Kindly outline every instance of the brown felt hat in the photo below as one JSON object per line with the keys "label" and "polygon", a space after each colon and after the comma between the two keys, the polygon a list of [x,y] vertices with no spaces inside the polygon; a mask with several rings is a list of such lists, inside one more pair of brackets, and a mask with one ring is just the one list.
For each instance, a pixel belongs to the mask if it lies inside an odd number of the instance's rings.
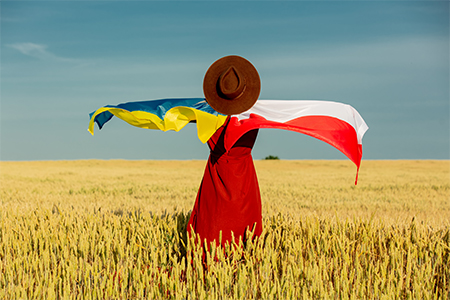
{"label": "brown felt hat", "polygon": [[205,75],[203,85],[203,89],[206,100],[213,109],[220,113],[228,115],[239,114],[249,109],[254,105],[258,98],[260,93],[260,79],[257,71],[253,65],[247,60],[239,56],[227,56],[217,60],[210,66]]}

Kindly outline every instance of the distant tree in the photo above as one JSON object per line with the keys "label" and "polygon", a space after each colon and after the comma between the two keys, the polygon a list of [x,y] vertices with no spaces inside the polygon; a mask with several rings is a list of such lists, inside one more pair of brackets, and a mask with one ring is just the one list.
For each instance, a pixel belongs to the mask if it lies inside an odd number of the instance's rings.
{"label": "distant tree", "polygon": [[274,156],[271,155],[267,156],[263,159],[266,160],[279,160],[279,157],[278,156]]}

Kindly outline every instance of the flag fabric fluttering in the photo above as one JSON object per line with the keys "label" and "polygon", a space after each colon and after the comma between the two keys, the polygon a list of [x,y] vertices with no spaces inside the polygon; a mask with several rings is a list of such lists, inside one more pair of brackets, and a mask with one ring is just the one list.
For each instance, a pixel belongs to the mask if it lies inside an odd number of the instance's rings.
{"label": "flag fabric fluttering", "polygon": [[[224,143],[225,149],[230,149],[241,136],[254,129],[273,128],[288,130],[297,132],[311,136],[327,143],[339,150],[345,155],[359,168],[362,157],[362,139],[368,127],[358,112],[351,105],[329,101],[305,100],[258,100],[252,108],[240,114],[230,116],[230,122],[234,123],[233,130],[228,131]],[[128,102],[116,106],[110,105],[102,107],[90,114],[89,132],[94,135],[94,122],[101,129],[105,123],[115,116],[134,126],[148,129],[169,130],[179,131],[190,122],[195,122],[197,126],[197,133],[201,142],[206,143],[213,134],[225,123],[227,116],[217,112],[208,104],[204,98],[187,98],[185,99],[168,99]]]}
{"label": "flag fabric fluttering", "polygon": [[171,130],[178,131],[191,122],[195,122],[197,126],[197,133],[199,138],[202,143],[206,143],[211,136],[225,123],[227,116],[217,112],[208,104],[204,98],[186,98],[182,99],[169,99],[138,101],[129,102],[116,105],[108,105],[100,108],[90,114],[90,120],[88,130],[94,136],[94,123],[97,123],[100,130],[114,115],[133,126],[148,129],[153,129],[165,131]]}

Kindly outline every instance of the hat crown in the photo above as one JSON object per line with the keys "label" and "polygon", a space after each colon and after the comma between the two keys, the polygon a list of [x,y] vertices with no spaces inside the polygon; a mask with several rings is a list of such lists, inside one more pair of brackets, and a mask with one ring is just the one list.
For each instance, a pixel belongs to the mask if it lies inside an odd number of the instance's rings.
{"label": "hat crown", "polygon": [[240,96],[244,92],[245,86],[245,78],[241,76],[240,71],[232,65],[224,72],[220,75],[217,86],[218,93],[226,99],[231,100],[236,98]]}

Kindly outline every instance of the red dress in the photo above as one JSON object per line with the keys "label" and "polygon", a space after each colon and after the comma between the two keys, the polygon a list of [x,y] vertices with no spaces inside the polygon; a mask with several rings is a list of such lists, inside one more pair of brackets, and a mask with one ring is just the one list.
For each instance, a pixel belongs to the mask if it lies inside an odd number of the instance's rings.
{"label": "red dress", "polygon": [[228,128],[233,125],[227,121],[208,141],[208,145],[211,151],[188,225],[188,232],[192,229],[194,233],[199,234],[202,242],[206,239],[208,243],[215,241],[218,246],[221,232],[222,231],[221,245],[232,241],[232,231],[237,242],[240,236],[245,240],[245,233],[247,229],[254,230],[254,236],[259,236],[262,231],[261,198],[256,174],[251,153],[252,148],[257,137],[258,129],[245,133],[227,152],[224,146],[224,140]]}

